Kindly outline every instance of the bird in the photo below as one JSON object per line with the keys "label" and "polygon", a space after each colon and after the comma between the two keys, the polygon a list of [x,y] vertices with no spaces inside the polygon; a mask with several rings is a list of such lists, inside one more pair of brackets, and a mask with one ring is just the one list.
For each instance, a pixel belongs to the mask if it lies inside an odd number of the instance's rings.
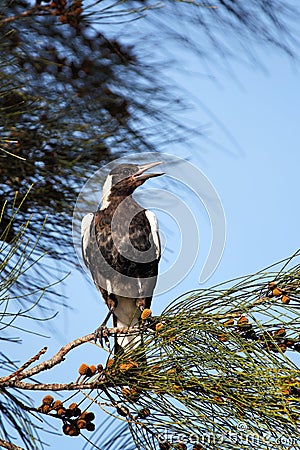
{"label": "bird", "polygon": [[[145,173],[150,169],[160,164],[160,161],[144,164],[120,164],[111,170],[106,179],[102,191],[102,204],[95,213],[89,213],[83,218],[81,226],[82,246],[82,253],[85,264],[90,271],[96,288],[100,291],[109,311],[101,326],[96,331],[96,335],[102,338],[103,330],[107,330],[106,325],[111,315],[114,327],[129,327],[139,325],[143,311],[150,308],[158,274],[158,268],[161,255],[161,247],[157,219],[153,212],[144,208],[136,202],[132,195],[136,189],[149,179],[164,174],[160,172]],[[115,336],[114,350],[117,355],[138,347],[142,343],[140,334],[136,335]]]}

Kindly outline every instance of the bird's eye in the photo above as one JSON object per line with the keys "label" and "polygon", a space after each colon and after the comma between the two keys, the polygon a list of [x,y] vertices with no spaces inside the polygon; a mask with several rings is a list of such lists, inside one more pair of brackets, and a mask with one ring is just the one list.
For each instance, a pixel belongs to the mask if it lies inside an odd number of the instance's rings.
{"label": "bird's eye", "polygon": [[130,174],[130,170],[128,169],[123,169],[123,175],[125,176],[129,176]]}

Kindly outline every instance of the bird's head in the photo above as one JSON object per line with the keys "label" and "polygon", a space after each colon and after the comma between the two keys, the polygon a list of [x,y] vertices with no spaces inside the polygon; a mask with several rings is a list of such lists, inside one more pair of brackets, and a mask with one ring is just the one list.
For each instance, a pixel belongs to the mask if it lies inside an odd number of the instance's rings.
{"label": "bird's head", "polygon": [[154,162],[141,165],[133,164],[121,164],[111,170],[104,184],[103,189],[103,202],[108,200],[110,196],[120,196],[125,197],[131,195],[137,187],[141,186],[147,179],[163,175],[163,173],[161,172],[144,173],[148,170],[162,163],[163,162]]}

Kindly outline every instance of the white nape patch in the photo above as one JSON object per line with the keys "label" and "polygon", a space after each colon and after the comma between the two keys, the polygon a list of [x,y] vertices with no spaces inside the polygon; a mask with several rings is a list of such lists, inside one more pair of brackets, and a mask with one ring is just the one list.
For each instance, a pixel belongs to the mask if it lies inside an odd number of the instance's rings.
{"label": "white nape patch", "polygon": [[110,203],[108,199],[111,192],[112,182],[112,175],[108,175],[103,186],[102,193],[102,204],[100,210],[102,210],[106,209],[109,205],[109,203]]}
{"label": "white nape patch", "polygon": [[90,238],[90,230],[91,224],[94,218],[94,214],[93,213],[89,213],[83,217],[81,224],[82,249],[83,255],[86,265],[87,263],[87,254],[86,250],[89,244]]}
{"label": "white nape patch", "polygon": [[154,244],[156,248],[156,257],[159,258],[160,258],[161,252],[160,237],[159,239],[158,225],[157,220],[155,215],[152,211],[148,210],[146,210],[145,213],[150,225],[153,238]]}

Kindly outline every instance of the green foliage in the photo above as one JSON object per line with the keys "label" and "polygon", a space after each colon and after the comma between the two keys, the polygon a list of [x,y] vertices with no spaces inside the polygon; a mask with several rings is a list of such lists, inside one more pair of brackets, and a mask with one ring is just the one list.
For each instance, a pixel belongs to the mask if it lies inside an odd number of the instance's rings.
{"label": "green foliage", "polygon": [[[0,77],[2,81],[0,92],[0,130],[3,137],[0,164],[0,204],[7,202],[12,206],[17,190],[24,197],[29,185],[33,185],[30,193],[23,202],[18,216],[10,228],[11,235],[16,234],[21,221],[31,218],[28,229],[34,239],[39,232],[46,214],[48,214],[47,229],[40,242],[40,248],[57,260],[63,260],[65,264],[77,263],[71,240],[71,223],[74,204],[82,186],[87,178],[105,162],[121,153],[138,151],[157,148],[168,140],[177,141],[188,128],[172,117],[172,110],[179,109],[181,105],[168,89],[159,70],[151,69],[136,54],[134,49],[114,38],[108,38],[86,21],[75,27],[67,23],[63,23],[54,15],[38,15],[38,11],[25,17],[19,17],[30,3],[24,1],[2,2],[1,11],[4,23],[0,27]],[[6,226],[9,220],[5,209],[1,226]],[[47,271],[41,263],[40,273],[47,277]],[[20,18],[13,21],[4,21],[14,16]]]}
{"label": "green foliage", "polygon": [[[20,342],[20,334],[31,331],[30,320],[42,320],[52,314],[49,304],[39,301],[47,297],[46,287],[53,278],[54,261],[74,264],[75,256],[71,242],[71,219],[74,203],[85,180],[102,164],[122,153],[162,149],[165,144],[188,139],[193,130],[181,122],[177,115],[185,105],[160,70],[173,43],[198,53],[205,62],[215,60],[217,55],[224,57],[240,56],[241,49],[248,60],[254,57],[253,43],[276,46],[292,56],[298,42],[290,29],[299,16],[291,2],[276,2],[263,0],[202,2],[169,0],[163,3],[152,1],[48,1],[4,0],[0,6],[0,173],[1,249],[0,313],[1,339],[5,344]],[[113,415],[114,433],[108,427],[104,449],[122,448],[157,449],[159,434],[168,438],[159,448],[180,448],[176,440],[179,434],[188,440],[193,435],[227,436],[236,429],[240,441],[211,443],[210,448],[226,449],[259,448],[282,448],[276,439],[281,436],[295,437],[299,413],[300,383],[296,355],[299,351],[299,266],[289,267],[278,271],[268,270],[223,286],[192,292],[172,303],[161,316],[144,330],[147,363],[135,353],[116,358],[111,366],[85,381],[97,381],[97,389],[81,400]],[[30,399],[18,390],[1,388],[0,413],[1,438],[12,443],[17,435],[27,449],[41,448],[43,444],[39,439],[40,430],[31,414],[34,409]],[[11,354],[0,352],[0,365],[7,376],[19,368]],[[269,433],[270,440],[245,444],[238,424],[244,424],[247,436]],[[162,50],[162,58],[152,56],[154,46]],[[118,27],[114,38],[111,29],[105,28],[107,22]],[[115,429],[115,418],[122,419],[122,428]],[[139,18],[141,27],[129,23]],[[225,43],[224,32],[230,38]],[[42,257],[46,251],[51,258]],[[56,306],[52,291],[52,305]]]}
{"label": "green foliage", "polygon": [[[300,416],[300,387],[299,366],[300,338],[299,304],[300,294],[300,268],[300,250],[290,258],[250,276],[243,277],[214,287],[190,292],[171,303],[159,317],[144,319],[141,330],[144,343],[142,347],[108,359],[106,367],[81,364],[78,378],[74,383],[80,383],[81,388],[74,391],[71,383],[66,383],[62,389],[73,391],[69,398],[58,404],[50,396],[51,408],[46,395],[39,408],[29,408],[12,395],[9,387],[2,387],[2,392],[9,396],[11,408],[21,407],[23,414],[32,410],[62,420],[64,433],[73,437],[81,435],[89,442],[103,449],[136,448],[141,450],[172,449],[200,450],[194,444],[219,450],[256,448],[267,449],[282,449],[282,442],[289,440],[290,449],[297,449],[297,428]],[[39,372],[35,371],[35,381],[24,385],[25,389],[60,389],[60,385],[40,385],[36,378]],[[106,421],[101,425],[97,419],[99,408],[114,419],[112,423]],[[92,407],[97,414],[90,413],[92,425],[87,426],[82,415]],[[91,440],[85,435],[96,427],[96,431]],[[7,358],[7,368],[10,373],[14,364]],[[116,427],[117,419],[121,420],[120,427]],[[11,437],[6,432],[6,440]]]}
{"label": "green foliage", "polygon": [[[76,257],[71,244],[71,220],[73,207],[84,181],[100,166],[119,154],[149,150],[161,150],[167,144],[179,141],[188,142],[195,131],[180,119],[178,113],[188,105],[185,97],[177,92],[162,72],[170,60],[170,45],[174,42],[183,50],[192,49],[204,59],[214,59],[216,55],[229,56],[240,55],[241,46],[245,55],[250,55],[253,42],[257,41],[274,45],[292,54],[296,41],[289,28],[297,17],[297,11],[287,2],[280,4],[263,0],[254,0],[250,2],[210,1],[197,2],[170,0],[161,4],[154,1],[106,1],[57,0],[53,1],[5,0],[0,5],[0,133],[0,206],[7,202],[12,206],[17,190],[23,197],[32,183],[31,193],[23,203],[18,217],[10,229],[11,236],[15,235],[21,222],[32,218],[28,229],[34,239],[39,232],[46,214],[48,214],[47,229],[40,242],[41,250],[52,256],[53,260],[76,266]],[[232,39],[233,46],[228,47],[224,40],[224,33]],[[47,278],[48,270],[40,264],[40,275]],[[10,220],[4,211],[2,226],[6,226]],[[161,52],[154,55],[153,50],[159,46]],[[108,22],[115,31],[111,31]]]}
{"label": "green foliage", "polygon": [[[18,405],[18,398],[16,397],[12,398],[5,393],[1,396],[0,409],[0,439],[3,439],[6,443],[14,442],[17,435],[20,439],[25,449],[31,450],[35,450],[42,447],[42,443],[39,439],[39,432],[41,431],[41,427],[33,424],[32,417],[26,412],[22,406]],[[30,401],[28,397],[26,401]],[[9,448],[8,446],[3,448]]]}
{"label": "green foliage", "polygon": [[[144,334],[147,365],[141,361],[137,367],[132,361],[139,361],[136,354],[132,352],[117,360],[107,369],[103,383],[110,394],[111,407],[121,404],[123,408],[111,413],[126,421],[135,443],[131,448],[146,449],[157,449],[159,440],[165,438],[166,449],[176,449],[180,439],[188,445],[188,449],[192,448],[191,442],[214,444],[216,449],[282,448],[282,439],[290,439],[291,449],[297,448],[297,428],[300,416],[300,392],[299,357],[295,357],[300,351],[300,331],[299,310],[300,288],[300,264],[291,266],[300,256],[300,252],[278,266],[271,267],[252,275],[208,289],[203,289],[189,293],[171,304]],[[99,406],[107,393],[99,387],[97,402]],[[111,440],[109,445],[103,448],[116,448]],[[128,440],[128,433],[123,432],[123,438]],[[149,409],[147,416],[140,413]],[[105,439],[100,439],[100,448]]]}
{"label": "green foliage", "polygon": [[[18,361],[14,359],[12,348],[8,344],[22,343],[21,336],[25,333],[35,334],[39,338],[41,334],[32,331],[32,320],[42,322],[50,317],[51,311],[41,301],[50,286],[35,286],[35,264],[40,263],[41,256],[35,255],[40,235],[36,237],[36,242],[31,241],[28,231],[29,221],[21,225],[18,232],[12,235],[10,230],[19,212],[18,208],[14,203],[13,210],[7,211],[6,217],[10,217],[0,236],[0,252],[1,256],[0,269],[0,324],[2,347],[0,355],[1,376],[8,376],[19,368]],[[1,387],[0,410],[0,438],[12,443],[18,435],[26,449],[35,449],[43,447],[39,437],[41,427],[29,413],[30,407],[34,407],[30,397],[16,389],[9,392]],[[29,287],[26,283],[28,279],[32,279],[33,283]],[[0,213],[0,222],[4,215],[4,208]]]}

